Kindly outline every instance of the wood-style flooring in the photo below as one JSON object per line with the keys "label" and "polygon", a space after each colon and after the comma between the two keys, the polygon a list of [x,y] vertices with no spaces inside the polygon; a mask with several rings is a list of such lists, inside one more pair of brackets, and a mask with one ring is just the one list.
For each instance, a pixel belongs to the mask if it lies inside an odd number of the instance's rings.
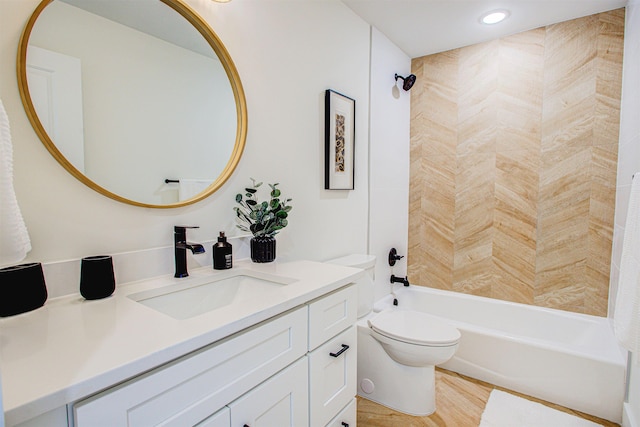
{"label": "wood-style flooring", "polygon": [[358,396],[357,417],[357,427],[393,427],[397,426],[408,427],[475,427],[479,426],[482,413],[492,390],[497,388],[519,396],[600,424],[606,427],[619,426],[617,424],[575,411],[553,404],[508,390],[446,370],[436,369],[436,412],[429,416],[411,416],[402,414]]}

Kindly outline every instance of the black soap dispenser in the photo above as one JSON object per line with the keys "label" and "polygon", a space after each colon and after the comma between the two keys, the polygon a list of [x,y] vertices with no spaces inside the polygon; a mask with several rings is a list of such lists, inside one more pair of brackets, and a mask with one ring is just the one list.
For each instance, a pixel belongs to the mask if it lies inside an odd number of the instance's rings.
{"label": "black soap dispenser", "polygon": [[213,268],[217,270],[221,270],[228,269],[232,268],[232,245],[228,243],[224,232],[220,232],[217,243],[213,245]]}

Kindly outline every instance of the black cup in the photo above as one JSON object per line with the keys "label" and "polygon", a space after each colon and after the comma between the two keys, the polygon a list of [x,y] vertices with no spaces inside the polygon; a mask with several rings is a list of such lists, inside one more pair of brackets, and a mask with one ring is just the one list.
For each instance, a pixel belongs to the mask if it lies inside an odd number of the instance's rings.
{"label": "black cup", "polygon": [[41,263],[29,263],[7,267],[0,269],[0,317],[6,317],[30,311],[43,306],[47,299],[48,295]]}
{"label": "black cup", "polygon": [[115,278],[113,266],[112,257],[107,255],[101,255],[82,258],[81,263],[80,286],[80,292],[83,297],[88,300],[92,300],[104,298],[109,296],[115,291]]}

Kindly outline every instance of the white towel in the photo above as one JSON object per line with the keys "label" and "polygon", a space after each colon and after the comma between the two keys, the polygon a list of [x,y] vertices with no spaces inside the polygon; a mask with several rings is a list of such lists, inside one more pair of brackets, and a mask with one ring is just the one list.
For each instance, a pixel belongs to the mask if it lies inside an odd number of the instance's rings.
{"label": "white towel", "polygon": [[620,268],[620,273],[614,315],[614,329],[617,339],[624,348],[637,354],[640,350],[640,174],[636,174],[632,182],[623,241],[622,256]]}
{"label": "white towel", "polygon": [[188,179],[180,178],[179,183],[179,200],[181,201],[189,199],[195,196],[203,191],[212,184],[213,180],[209,179]]}
{"label": "white towel", "polygon": [[546,406],[496,389],[492,390],[485,408],[481,417],[480,427],[539,427],[543,426],[548,427],[602,427],[602,425]]}
{"label": "white towel", "polygon": [[23,260],[31,249],[30,239],[17,201],[13,184],[13,150],[11,138],[9,120],[1,100],[0,101],[0,265],[7,264],[13,264]]}

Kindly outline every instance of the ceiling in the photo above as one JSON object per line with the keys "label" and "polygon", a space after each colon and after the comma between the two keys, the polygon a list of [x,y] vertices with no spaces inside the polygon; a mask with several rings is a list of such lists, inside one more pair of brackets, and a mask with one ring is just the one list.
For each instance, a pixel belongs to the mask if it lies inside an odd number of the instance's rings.
{"label": "ceiling", "polygon": [[[358,15],[380,31],[410,57],[414,58],[486,41],[508,35],[625,6],[628,0],[341,0]],[[479,18],[483,13],[498,9],[506,9],[510,11],[510,17],[501,23],[490,26],[480,23]]]}

